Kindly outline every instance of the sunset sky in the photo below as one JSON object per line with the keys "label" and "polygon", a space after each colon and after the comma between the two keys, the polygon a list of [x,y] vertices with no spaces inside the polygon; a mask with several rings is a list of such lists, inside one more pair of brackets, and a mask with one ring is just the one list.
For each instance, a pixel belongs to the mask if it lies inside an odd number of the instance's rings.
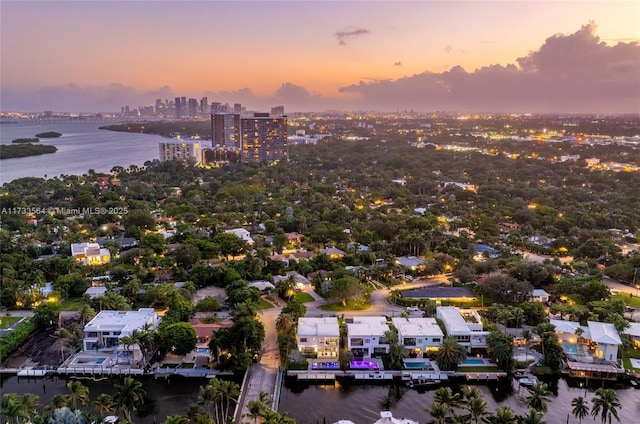
{"label": "sunset sky", "polygon": [[247,105],[248,109],[263,109],[282,104],[288,112],[338,110],[449,110],[491,112],[640,112],[640,1],[632,1],[394,1],[84,1],[0,1],[1,69],[0,111],[119,111],[121,106],[151,105],[157,98],[192,97]]}

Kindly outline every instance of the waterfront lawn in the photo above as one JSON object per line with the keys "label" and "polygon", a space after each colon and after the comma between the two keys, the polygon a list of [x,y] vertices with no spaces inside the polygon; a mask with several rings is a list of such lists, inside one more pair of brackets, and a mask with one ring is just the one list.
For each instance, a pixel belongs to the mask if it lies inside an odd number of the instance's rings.
{"label": "waterfront lawn", "polygon": [[262,298],[261,297],[259,304],[258,303],[258,308],[259,310],[266,309],[274,308],[274,305]]}
{"label": "waterfront lawn", "polygon": [[0,319],[0,329],[5,329],[14,324],[22,319],[22,317],[5,316],[1,316]]}
{"label": "waterfront lawn", "polygon": [[80,311],[83,306],[87,304],[83,297],[71,297],[65,299],[60,302],[60,311]]}
{"label": "waterfront lawn", "polygon": [[467,372],[471,373],[476,372],[486,372],[490,373],[495,372],[503,372],[496,366],[462,366],[458,367],[457,372]]}
{"label": "waterfront lawn", "polygon": [[295,292],[293,297],[295,298],[302,303],[311,302],[315,301],[315,299],[309,294],[305,292]]}
{"label": "waterfront lawn", "polygon": [[369,309],[371,305],[368,303],[363,303],[362,301],[354,300],[349,300],[346,302],[346,306],[343,306],[341,302],[333,303],[320,306],[320,309],[328,311],[339,311],[360,310],[365,310]]}

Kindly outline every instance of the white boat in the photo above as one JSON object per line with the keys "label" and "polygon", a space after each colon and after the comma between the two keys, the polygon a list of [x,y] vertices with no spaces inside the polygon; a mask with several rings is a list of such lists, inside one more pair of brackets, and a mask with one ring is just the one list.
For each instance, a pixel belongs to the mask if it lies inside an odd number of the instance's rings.
{"label": "white boat", "polygon": [[410,380],[406,383],[409,388],[418,389],[422,389],[431,388],[440,385],[442,381],[428,378],[418,378]]}
{"label": "white boat", "polygon": [[522,378],[519,380],[519,384],[522,386],[529,387],[533,386],[538,383],[538,381],[536,377],[524,377],[526,378]]}

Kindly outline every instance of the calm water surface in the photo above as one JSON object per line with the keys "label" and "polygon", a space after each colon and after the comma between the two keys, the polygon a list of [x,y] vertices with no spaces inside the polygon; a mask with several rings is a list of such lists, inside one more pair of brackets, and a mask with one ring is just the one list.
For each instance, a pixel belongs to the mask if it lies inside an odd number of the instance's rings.
{"label": "calm water surface", "polygon": [[[418,392],[405,387],[385,385],[366,385],[360,384],[342,385],[338,383],[331,385],[303,385],[287,383],[282,391],[279,409],[280,414],[286,412],[300,424],[332,423],[342,419],[350,420],[357,424],[372,424],[379,418],[379,412],[383,410],[391,410],[396,418],[409,418],[424,424],[431,417],[424,411],[433,401],[434,391]],[[570,412],[572,399],[581,395],[591,402],[595,390],[602,384],[592,382],[585,397],[585,387],[579,387],[580,381],[575,381],[575,387],[570,387],[566,380],[561,379],[552,384],[550,388],[554,394],[549,405],[549,410],[545,416],[546,424],[563,424],[567,422],[567,416]],[[524,413],[527,409],[522,399],[527,390],[516,385],[508,383],[496,385],[477,385],[488,405],[488,410],[493,412],[500,406],[509,406],[518,413]],[[640,391],[630,388],[616,390],[623,407],[619,412],[621,424],[640,424]],[[590,417],[582,420],[582,424],[598,424],[602,421]],[[569,415],[569,423],[578,423],[578,420]],[[456,390],[462,386],[451,385]]]}
{"label": "calm water surface", "polygon": [[[154,401],[149,406],[150,410],[146,416],[142,417],[133,414],[133,421],[137,424],[145,424],[162,423],[168,415],[175,414],[185,415],[187,407],[197,400],[200,386],[207,385],[208,379],[189,379],[178,377],[172,377],[168,379],[155,379],[151,376],[136,378],[142,382],[148,397]],[[0,393],[32,393],[39,396],[41,405],[49,403],[55,394],[67,394],[66,384],[69,380],[62,378],[45,379],[21,378],[14,376],[0,375]],[[100,381],[94,381],[90,379],[83,379],[79,380],[89,388],[90,404],[102,393],[114,395],[116,391],[114,384],[121,384],[122,380],[114,378]]]}
{"label": "calm water surface", "polygon": [[0,144],[10,144],[13,139],[34,137],[38,132],[55,131],[64,134],[58,138],[41,138],[40,144],[57,146],[58,150],[54,153],[36,156],[0,160],[0,185],[22,177],[52,177],[62,175],[83,175],[91,168],[97,172],[109,172],[115,165],[127,168],[131,165],[142,166],[145,161],[159,159],[159,142],[164,139],[160,136],[132,133],[125,133],[97,129],[101,126],[114,124],[114,122],[64,122],[0,124]]}

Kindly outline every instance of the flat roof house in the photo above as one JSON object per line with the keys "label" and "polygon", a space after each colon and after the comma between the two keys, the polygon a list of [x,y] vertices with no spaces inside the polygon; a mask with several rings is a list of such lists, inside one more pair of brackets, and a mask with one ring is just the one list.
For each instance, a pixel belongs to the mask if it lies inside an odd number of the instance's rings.
{"label": "flat roof house", "polygon": [[83,351],[92,351],[117,352],[117,363],[131,363],[142,359],[142,352],[138,344],[127,346],[120,344],[120,339],[125,336],[130,336],[134,330],[143,331],[147,326],[150,329],[156,329],[160,321],[158,315],[153,308],[142,308],[137,311],[122,311],[104,310],[99,312],[90,322],[85,325],[83,333]]}
{"label": "flat roof house", "polygon": [[85,242],[81,243],[71,243],[71,251],[72,255],[77,261],[81,262],[85,265],[99,265],[108,264],[110,261],[110,253],[108,249],[102,248],[96,243],[90,243]]}
{"label": "flat roof house", "polygon": [[302,317],[298,319],[297,342],[300,352],[307,356],[328,357],[337,358],[338,356],[340,333],[337,317],[325,317],[321,318],[309,317]]}
{"label": "flat roof house", "polygon": [[489,331],[484,331],[481,319],[477,311],[470,309],[461,309],[452,306],[436,307],[436,316],[443,321],[446,330],[447,336],[453,336],[462,345],[466,347],[469,353],[473,349],[483,349],[487,347],[486,343],[486,339],[489,334]]}
{"label": "flat roof house", "polygon": [[353,318],[353,322],[347,324],[347,348],[353,353],[354,357],[369,358],[375,355],[386,353],[390,350],[388,340],[384,337],[384,333],[390,330],[385,316],[359,316]]}
{"label": "flat roof house", "polygon": [[437,351],[441,346],[444,335],[435,318],[407,318],[395,317],[391,319],[394,326],[398,332],[399,343],[405,346],[407,350],[421,356],[430,351]]}

